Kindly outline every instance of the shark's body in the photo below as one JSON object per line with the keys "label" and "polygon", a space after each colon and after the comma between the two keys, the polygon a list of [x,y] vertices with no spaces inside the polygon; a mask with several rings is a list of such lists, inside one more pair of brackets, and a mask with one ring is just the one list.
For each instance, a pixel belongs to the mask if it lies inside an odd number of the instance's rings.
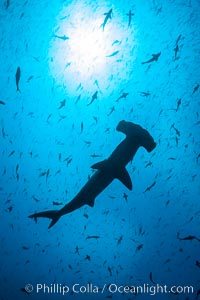
{"label": "shark's body", "polygon": [[157,53],[159,54],[152,54],[152,58],[147,61],[141,63],[141,64],[145,64],[150,63],[156,61],[157,63],[159,56],[160,58],[161,52]]}
{"label": "shark's body", "polygon": [[120,180],[128,189],[132,190],[132,184],[131,179],[125,167],[133,158],[139,147],[142,146],[149,152],[150,152],[157,146],[150,134],[144,129],[140,126],[132,123],[124,121],[120,121],[117,127],[117,131],[123,132],[126,136],[126,137],[116,148],[112,153],[108,159],[100,162],[93,165],[92,168],[97,170],[74,198],[60,210],[56,210],[46,211],[34,214],[29,216],[30,218],[34,218],[35,220],[39,217],[44,217],[52,219],[49,228],[53,226],[59,219],[63,215],[70,213],[79,208],[85,205],[94,206],[94,202],[96,197],[116,178]]}

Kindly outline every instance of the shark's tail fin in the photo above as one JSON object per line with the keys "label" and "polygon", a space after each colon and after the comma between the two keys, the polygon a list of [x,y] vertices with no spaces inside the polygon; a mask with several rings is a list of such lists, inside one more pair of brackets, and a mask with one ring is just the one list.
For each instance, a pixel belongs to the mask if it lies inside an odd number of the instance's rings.
{"label": "shark's tail fin", "polygon": [[55,225],[55,224],[59,219],[61,216],[60,211],[58,210],[48,210],[50,211],[45,211],[33,214],[29,216],[29,218],[33,218],[37,223],[37,218],[40,217],[42,217],[52,219],[52,220],[48,228],[50,228]]}

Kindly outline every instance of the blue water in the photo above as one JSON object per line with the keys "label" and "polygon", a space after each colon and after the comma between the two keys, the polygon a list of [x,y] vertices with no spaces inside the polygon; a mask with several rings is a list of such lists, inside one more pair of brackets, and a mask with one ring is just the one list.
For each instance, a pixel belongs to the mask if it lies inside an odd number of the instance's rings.
{"label": "blue water", "polygon": [[[6,0],[0,2],[0,129],[0,196],[1,210],[0,299],[96,299],[197,299],[200,286],[200,180],[199,176],[200,156],[200,97],[200,73],[199,69],[200,59],[200,4],[199,0],[105,1],[66,1]],[[127,167],[133,183],[133,190],[129,191],[117,179],[96,199],[94,207],[85,206],[80,209],[62,217],[55,226],[48,230],[49,219],[39,219],[37,223],[27,217],[35,212],[52,209],[59,209],[73,198],[93,173],[91,165],[108,157],[125,136],[115,130],[119,120],[131,121],[147,129],[157,143],[157,147],[150,154],[143,148],[139,149],[133,161]],[[144,286],[193,286],[193,292],[176,294],[164,293],[140,293],[136,296],[130,292],[115,291],[116,286]],[[73,285],[87,286],[88,282],[93,285],[93,292],[81,293],[77,287],[73,293]],[[54,284],[60,287],[64,285],[70,287],[65,295],[49,290]],[[101,25],[112,8],[112,16],[105,25],[104,31]],[[19,92],[16,86],[16,71],[20,67]],[[157,61],[142,64],[160,52]],[[97,98],[88,106],[97,90]],[[88,236],[99,236],[98,239],[87,239]],[[127,97],[117,99],[124,93],[128,93]],[[129,24],[129,11],[133,14]],[[60,206],[53,205],[53,201],[57,202]],[[107,287],[112,283],[112,291]],[[94,293],[95,285],[99,293]],[[103,285],[107,286],[102,294]],[[155,186],[146,191],[155,182]]]}

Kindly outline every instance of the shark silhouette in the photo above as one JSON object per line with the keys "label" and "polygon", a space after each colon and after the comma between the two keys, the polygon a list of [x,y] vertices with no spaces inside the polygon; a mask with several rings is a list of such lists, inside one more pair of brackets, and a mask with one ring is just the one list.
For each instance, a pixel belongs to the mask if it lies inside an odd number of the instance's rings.
{"label": "shark silhouette", "polygon": [[123,120],[118,123],[116,130],[125,134],[126,136],[124,140],[120,143],[112,153],[108,159],[104,160],[93,165],[92,168],[97,170],[74,198],[67,204],[59,210],[53,210],[45,211],[33,214],[28,217],[32,218],[36,221],[40,217],[48,218],[52,220],[49,226],[50,229],[60,218],[62,216],[80,208],[85,205],[94,206],[94,202],[96,197],[116,178],[120,180],[129,190],[132,190],[132,184],[131,179],[125,167],[133,158],[137,151],[140,146],[144,147],[150,153],[156,146],[156,144],[151,136],[148,131],[144,129],[139,125],[129,122]]}
{"label": "shark silhouette", "polygon": [[104,29],[108,21],[108,20],[112,18],[112,9],[111,9],[106,13],[104,13],[105,17],[104,21],[101,25],[101,26],[103,29],[104,32]]}

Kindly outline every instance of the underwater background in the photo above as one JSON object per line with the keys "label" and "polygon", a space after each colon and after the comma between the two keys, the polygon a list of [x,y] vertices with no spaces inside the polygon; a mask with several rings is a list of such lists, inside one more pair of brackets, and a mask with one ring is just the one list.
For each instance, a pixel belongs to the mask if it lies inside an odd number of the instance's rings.
{"label": "underwater background", "polygon": [[[0,248],[0,299],[93,299],[200,299],[200,171],[200,97],[200,1],[196,0],[78,1],[66,1],[6,0],[0,2],[0,66],[0,201],[1,205]],[[91,165],[108,157],[125,136],[115,129],[120,120],[126,120],[140,125],[149,131],[158,145],[150,154],[143,148],[139,149],[133,161],[126,166],[133,183],[133,191],[129,190],[116,179],[96,200],[94,207],[85,206],[70,214],[63,216],[55,226],[48,231],[49,219],[38,219],[37,223],[27,217],[35,212],[51,209],[59,209],[73,198],[93,173]],[[120,286],[156,285],[179,286],[193,286],[193,292],[161,293],[138,293],[109,291],[109,284]],[[37,284],[58,287],[69,286],[69,292],[64,295],[41,289],[37,292]],[[99,292],[72,292],[73,285],[87,286],[88,282],[99,288]],[[112,16],[105,20],[109,12]]]}

